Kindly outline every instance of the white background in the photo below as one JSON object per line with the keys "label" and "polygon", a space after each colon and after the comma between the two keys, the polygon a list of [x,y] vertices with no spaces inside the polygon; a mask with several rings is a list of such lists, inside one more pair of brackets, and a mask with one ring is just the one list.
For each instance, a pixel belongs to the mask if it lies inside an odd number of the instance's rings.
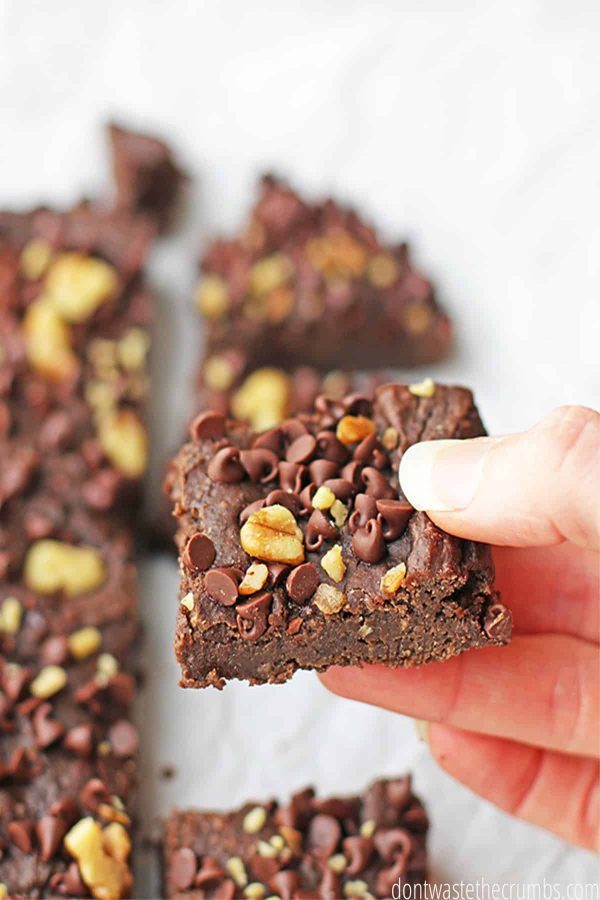
{"label": "white background", "polygon": [[[600,11],[594,0],[464,2],[354,0],[188,0],[68,0],[0,0],[0,200],[3,206],[75,199],[83,191],[96,192],[108,179],[100,124],[108,115],[162,131],[173,140],[194,181],[190,209],[180,232],[156,253],[152,271],[163,298],[157,333],[154,421],[156,459],[179,440],[190,375],[199,353],[200,339],[190,303],[196,253],[212,232],[233,227],[247,210],[257,173],[275,168],[311,194],[329,190],[360,205],[390,238],[408,237],[422,266],[440,284],[440,294],[458,322],[459,348],[453,362],[427,373],[473,385],[490,431],[524,428],[552,406],[569,401],[599,405]],[[271,794],[284,795],[310,781],[325,791],[355,791],[377,776],[412,768],[432,816],[431,858],[433,875],[441,880],[592,881],[599,874],[596,859],[499,813],[440,773],[417,742],[410,721],[328,696],[311,673],[301,673],[285,686],[184,692],[179,689],[171,645],[177,578],[174,563],[156,558],[143,564],[147,684],[140,705],[143,746],[142,809],[145,827],[174,803],[222,807]],[[174,779],[160,781],[157,774],[165,763],[177,767]],[[149,872],[144,872],[147,896],[158,896]]]}

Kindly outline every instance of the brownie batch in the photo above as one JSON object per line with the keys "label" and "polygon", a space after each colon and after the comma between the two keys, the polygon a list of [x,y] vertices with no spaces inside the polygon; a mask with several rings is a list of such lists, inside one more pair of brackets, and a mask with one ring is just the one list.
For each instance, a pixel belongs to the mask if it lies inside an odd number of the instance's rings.
{"label": "brownie batch", "polygon": [[149,216],[131,215],[137,210],[83,205],[65,213],[39,209],[26,214],[0,213],[0,619],[0,897],[74,897],[119,898],[131,895],[132,810],[136,776],[137,732],[130,719],[135,687],[133,647],[139,634],[134,536],[149,445],[144,412],[148,390],[147,358],[150,344],[151,298],[141,273],[155,234],[156,207]]}

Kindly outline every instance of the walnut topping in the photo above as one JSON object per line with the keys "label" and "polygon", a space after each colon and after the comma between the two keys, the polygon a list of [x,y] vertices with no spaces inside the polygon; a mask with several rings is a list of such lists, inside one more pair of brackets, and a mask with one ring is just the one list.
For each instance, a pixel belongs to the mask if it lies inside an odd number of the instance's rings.
{"label": "walnut topping", "polygon": [[325,553],[321,561],[321,565],[324,570],[334,581],[338,583],[342,581],[345,575],[347,567],[342,558],[341,545],[337,544]]}
{"label": "walnut topping", "polygon": [[98,436],[101,447],[110,461],[127,476],[131,478],[140,477],[146,469],[148,453],[148,440],[146,430],[136,413],[127,408],[117,411],[101,415],[98,422]]}
{"label": "walnut topping", "polygon": [[116,346],[116,351],[119,362],[123,369],[130,372],[135,372],[143,369],[150,346],[150,336],[146,331],[140,328],[130,328],[121,339]]}
{"label": "walnut topping", "polygon": [[62,590],[69,598],[95,589],[105,581],[107,573],[105,563],[97,550],[90,547],[71,545],[50,539],[42,539],[32,544],[27,553],[24,565],[24,579],[29,588],[42,594],[51,594]]}
{"label": "walnut topping", "polygon": [[422,398],[431,398],[435,393],[435,382],[430,378],[425,378],[423,381],[409,385],[408,389],[414,396]]}
{"label": "walnut topping", "polygon": [[92,817],[85,817],[75,824],[64,838],[64,845],[67,850],[77,861],[81,877],[89,889],[93,897],[99,900],[118,900],[128,894],[131,878],[126,861],[129,851],[126,853],[127,843],[122,834],[115,831],[112,824],[103,829]]}
{"label": "walnut topping", "polygon": [[250,595],[260,590],[265,584],[269,575],[269,571],[266,565],[262,563],[254,563],[250,565],[238,587],[238,593],[241,595]]}
{"label": "walnut topping", "polygon": [[343,854],[339,853],[330,857],[327,862],[330,869],[331,869],[338,874],[342,874],[345,870],[347,866],[347,862],[346,858]]}
{"label": "walnut topping", "polygon": [[262,840],[257,842],[257,853],[261,856],[265,858],[276,858],[279,852],[271,843]]}
{"label": "walnut topping", "polygon": [[24,277],[30,280],[37,280],[43,275],[47,268],[52,257],[52,247],[46,240],[34,238],[25,245],[20,256],[20,270]]}
{"label": "walnut topping", "polygon": [[119,664],[116,658],[111,654],[107,653],[103,653],[98,657],[97,664],[97,672],[96,679],[105,683],[115,676],[119,670]]}
{"label": "walnut topping", "polygon": [[433,314],[430,308],[422,303],[417,301],[409,305],[405,311],[403,318],[404,324],[408,332],[413,335],[420,335],[427,331],[432,322]]}
{"label": "walnut topping", "polygon": [[190,612],[194,609],[194,597],[192,592],[189,592],[180,600],[180,604]]}
{"label": "walnut topping", "polygon": [[291,268],[288,260],[282,253],[276,253],[259,260],[253,265],[250,274],[250,290],[252,294],[257,295],[266,294],[271,292],[284,285],[289,278],[291,273]]}
{"label": "walnut topping", "polygon": [[195,297],[196,305],[201,314],[210,320],[215,320],[220,318],[225,315],[229,307],[229,301],[226,283],[220,276],[214,275],[206,275],[200,282],[196,290]]}
{"label": "walnut topping", "polygon": [[359,443],[375,431],[375,426],[372,420],[362,415],[357,416],[345,415],[338,423],[336,433],[337,437],[343,444],[348,445]]}
{"label": "walnut topping", "polygon": [[251,882],[243,891],[243,896],[249,900],[262,900],[265,896],[265,889],[263,885],[259,882]]}
{"label": "walnut topping", "polygon": [[23,330],[28,360],[33,369],[45,378],[54,381],[63,381],[73,376],[77,370],[77,360],[71,348],[71,330],[47,298],[43,295],[29,306],[24,317]]}
{"label": "walnut topping", "polygon": [[380,583],[380,589],[384,596],[391,597],[395,595],[399,589],[406,576],[407,569],[406,564],[402,562],[388,570],[381,578]]}
{"label": "walnut topping", "polygon": [[18,599],[14,597],[7,597],[0,607],[0,632],[7,634],[13,635],[17,634],[20,629],[23,611],[22,605]]}
{"label": "walnut topping", "polygon": [[399,266],[395,259],[391,256],[385,253],[377,253],[370,258],[367,271],[368,277],[372,284],[381,289],[391,286],[397,278],[399,274]]}
{"label": "walnut topping", "polygon": [[211,390],[220,391],[226,391],[232,386],[235,376],[234,370],[230,362],[223,356],[218,354],[214,354],[207,359],[203,368],[203,378],[205,383]]}
{"label": "walnut topping", "polygon": [[312,500],[313,509],[327,510],[331,508],[336,501],[336,497],[332,490],[324,485],[322,485],[317,490]]}
{"label": "walnut topping", "polygon": [[366,897],[369,892],[368,884],[362,880],[346,881],[343,889],[345,898],[355,898]]}
{"label": "walnut topping", "polygon": [[360,827],[360,836],[367,838],[371,838],[375,834],[376,828],[376,822],[372,819],[368,819],[363,822]]}
{"label": "walnut topping", "polygon": [[342,527],[348,518],[349,512],[348,508],[338,499],[335,499],[330,508],[330,512],[335,524],[338,528]]}
{"label": "walnut topping", "polygon": [[100,648],[102,640],[102,635],[98,628],[91,626],[86,626],[77,630],[70,635],[68,639],[69,649],[73,657],[78,660],[85,659],[94,653]]}
{"label": "walnut topping", "polygon": [[60,255],[53,263],[46,276],[45,287],[54,307],[65,321],[73,323],[84,322],[93,315],[97,308],[117,292],[119,281],[115,269],[103,260],[74,252],[68,252]]}
{"label": "walnut topping", "polygon": [[67,683],[67,676],[66,672],[61,666],[55,665],[48,665],[42,668],[30,686],[31,694],[35,697],[46,699],[61,691]]}
{"label": "walnut topping", "polygon": [[263,827],[267,818],[265,809],[261,806],[256,806],[245,815],[243,821],[243,828],[246,833],[250,834],[254,834],[260,831]]}
{"label": "walnut topping", "polygon": [[289,376],[279,369],[271,368],[262,368],[255,371],[247,377],[241,386],[235,393],[231,400],[231,408],[235,417],[249,422],[253,430],[258,431],[266,430],[279,424],[288,415],[290,407],[291,387]]}
{"label": "walnut topping", "polygon": [[8,890],[5,884],[4,883],[0,883],[0,900],[7,900],[8,896]]}
{"label": "walnut topping", "polygon": [[271,844],[277,848],[280,853],[287,845],[296,855],[302,853],[302,843],[303,837],[301,832],[297,829],[287,825],[279,825],[280,835],[274,835],[271,839]]}
{"label": "walnut topping", "polygon": [[399,434],[397,430],[393,427],[388,427],[384,432],[382,438],[382,443],[386,450],[393,450],[398,446],[399,440]]}
{"label": "walnut topping", "polygon": [[238,887],[242,888],[247,885],[248,881],[246,870],[243,862],[240,857],[232,857],[227,860],[225,867]]}
{"label": "walnut topping", "polygon": [[314,603],[321,612],[326,615],[331,615],[340,611],[345,605],[347,601],[347,597],[343,592],[328,584],[323,583],[318,586],[314,596]]}
{"label": "walnut topping", "polygon": [[294,565],[300,564],[304,559],[303,535],[292,513],[286,507],[276,504],[252,513],[241,529],[240,536],[242,547],[251,556],[267,561],[279,562]]}

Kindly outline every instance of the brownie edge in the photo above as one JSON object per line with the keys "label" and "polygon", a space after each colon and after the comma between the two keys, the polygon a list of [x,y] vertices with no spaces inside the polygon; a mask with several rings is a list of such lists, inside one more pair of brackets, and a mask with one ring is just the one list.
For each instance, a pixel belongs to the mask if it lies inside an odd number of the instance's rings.
{"label": "brownie edge", "polygon": [[470,391],[426,381],[413,385],[385,385],[377,389],[374,401],[356,394],[339,401],[318,397],[312,414],[302,414],[258,435],[214,412],[203,412],[191,426],[192,441],[182,448],[167,477],[178,523],[181,583],[175,647],[184,686],[221,686],[230,678],[246,679],[252,684],[286,681],[298,667],[322,670],[331,665],[358,665],[371,662],[410,666],[448,658],[469,649],[508,642],[512,619],[496,593],[490,547],[445,534],[424,513],[413,510],[402,493],[397,476],[399,460],[408,447],[421,440],[474,437],[485,433]]}
{"label": "brownie edge", "polygon": [[338,798],[320,798],[311,787],[294,794],[286,806],[273,801],[247,804],[234,812],[224,813],[174,810],[166,824],[164,839],[164,890],[166,898],[219,898],[227,900],[246,897],[321,898],[392,897],[395,885],[422,885],[426,876],[426,840],[428,820],[422,804],[412,791],[410,775],[400,778],[375,781],[361,796]]}

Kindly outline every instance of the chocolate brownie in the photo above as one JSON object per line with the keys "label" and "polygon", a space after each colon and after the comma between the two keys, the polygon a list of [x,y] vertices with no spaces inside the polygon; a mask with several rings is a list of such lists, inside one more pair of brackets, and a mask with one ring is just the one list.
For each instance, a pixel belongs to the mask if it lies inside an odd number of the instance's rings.
{"label": "chocolate brownie", "polygon": [[[414,365],[438,360],[448,353],[452,339],[450,321],[437,302],[430,282],[413,268],[406,245],[386,245],[358,215],[331,200],[309,204],[283,182],[267,176],[261,182],[259,198],[239,238],[215,241],[202,259],[202,277],[196,293],[197,306],[207,321],[208,356],[234,350],[244,354],[250,369],[269,365],[288,369],[308,365],[324,370]],[[229,375],[224,363],[219,377],[225,381]]]}
{"label": "chocolate brownie", "polygon": [[164,846],[165,896],[171,900],[178,898],[239,898],[277,896],[283,900],[318,897],[327,898],[390,898],[395,887],[423,885],[426,875],[426,838],[428,822],[424,808],[412,791],[410,777],[376,781],[360,796],[345,798],[319,798],[311,788],[295,793],[287,806],[272,802],[247,804],[235,812],[223,813],[174,810],[166,824]]}
{"label": "chocolate brownie", "polygon": [[116,208],[134,214],[142,214],[152,219],[162,232],[170,225],[185,177],[175,162],[172,151],[165,142],[154,136],[126,129],[114,123],[109,123],[108,131],[116,190]]}
{"label": "chocolate brownie", "polygon": [[89,509],[117,511],[128,519],[136,512],[140,483],[146,467],[147,435],[144,417],[147,389],[147,357],[150,341],[151,298],[142,280],[141,269],[147,254],[152,233],[145,224],[82,207],[64,215],[43,210],[24,215],[0,214],[0,449],[7,464],[0,475],[0,504],[34,480],[39,465],[67,455],[78,456],[79,471],[71,489]]}
{"label": "chocolate brownie", "polygon": [[387,385],[377,388],[374,401],[354,394],[338,402],[318,397],[313,414],[300,415],[258,435],[242,424],[227,421],[217,412],[204,412],[191,424],[192,441],[184,446],[170,468],[167,480],[178,521],[181,585],[175,648],[182,671],[183,687],[223,686],[226,679],[246,679],[254,684],[286,681],[296,669],[380,662],[396,665],[414,665],[448,658],[470,648],[507,643],[511,629],[511,615],[497,599],[490,547],[452,537],[436,527],[425,513],[414,511],[402,494],[396,473],[402,453],[415,441],[478,436],[485,432],[468,389],[438,385],[429,380],[411,386]]}

